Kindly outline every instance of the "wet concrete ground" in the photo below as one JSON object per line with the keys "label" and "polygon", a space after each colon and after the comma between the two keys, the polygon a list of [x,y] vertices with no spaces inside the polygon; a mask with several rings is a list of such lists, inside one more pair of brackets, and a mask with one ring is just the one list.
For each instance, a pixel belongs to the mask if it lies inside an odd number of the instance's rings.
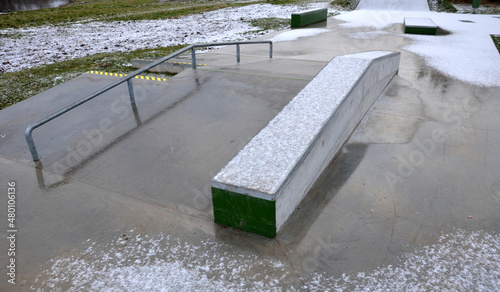
{"label": "wet concrete ground", "polygon": [[[23,291],[29,288],[100,290],[111,288],[122,290],[158,290],[285,289],[322,290],[338,286],[353,290],[357,282],[347,280],[360,272],[370,274],[382,267],[397,266],[405,258],[422,251],[424,246],[440,245],[443,234],[479,234],[473,239],[497,244],[500,227],[500,117],[500,88],[476,87],[448,77],[426,65],[419,57],[401,49],[410,42],[399,35],[383,35],[371,40],[352,39],[345,35],[370,30],[341,28],[336,20],[330,19],[327,27],[333,31],[312,37],[274,44],[275,58],[267,60],[267,47],[242,47],[242,64],[234,64],[234,48],[227,48],[205,56],[208,67],[185,71],[165,84],[134,81],[138,103],[136,112],[131,110],[124,86],[35,131],[34,138],[42,157],[44,171],[36,171],[23,137],[24,128],[31,122],[110,82],[111,78],[85,75],[2,111],[0,118],[0,171],[2,194],[6,192],[8,181],[16,181],[16,222],[18,230],[16,243],[17,285],[7,284],[7,276],[3,272],[0,281],[10,291]],[[400,71],[359,125],[342,151],[327,169],[276,239],[270,239],[213,224],[209,180],[334,56],[375,49],[402,51]],[[498,245],[493,251],[493,264],[468,273],[492,291],[499,280],[481,282],[482,276],[495,275],[491,269],[498,265]],[[437,287],[447,287],[452,271],[435,272]],[[468,264],[452,252],[440,262]],[[2,251],[8,249],[6,228],[0,230]],[[2,222],[7,222],[7,208],[1,207]],[[8,263],[7,252],[1,252],[0,262]],[[378,274],[375,278],[381,281],[395,281]],[[426,275],[419,275],[415,281],[426,283]],[[482,251],[473,249],[467,253],[473,257]],[[387,31],[400,32],[400,26],[393,26]],[[461,245],[450,239],[452,250]]]}

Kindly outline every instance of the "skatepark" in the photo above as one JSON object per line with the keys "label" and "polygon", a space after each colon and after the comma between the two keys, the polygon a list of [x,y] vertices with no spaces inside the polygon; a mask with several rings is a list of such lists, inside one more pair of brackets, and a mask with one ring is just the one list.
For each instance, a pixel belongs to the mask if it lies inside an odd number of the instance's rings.
{"label": "skatepark", "polygon": [[[426,51],[416,44],[438,44],[443,38],[461,34],[445,26],[455,20],[457,27],[499,21],[492,16],[432,14],[425,1],[386,1],[384,8],[377,1],[361,0],[357,10],[299,29],[288,30],[261,37],[255,41],[273,41],[272,59],[267,44],[240,45],[241,60],[237,63],[234,45],[195,56],[202,66],[187,68],[168,80],[132,79],[135,103],[132,107],[129,89],[125,82],[34,130],[33,137],[41,160],[34,162],[25,139],[26,127],[122,78],[111,74],[88,72],[0,112],[0,183],[6,192],[8,182],[16,182],[16,285],[9,285],[5,273],[1,278],[6,291],[55,291],[78,290],[105,291],[247,291],[292,290],[307,291],[344,290],[349,291],[402,290],[476,290],[493,291],[499,289],[500,201],[500,89],[497,71],[472,67],[452,73],[447,67],[461,51],[450,48],[448,63],[437,60],[435,50]],[[293,100],[312,85],[332,59],[354,58],[361,53],[382,51],[400,56],[396,74],[390,77],[355,126],[335,157],[323,160],[325,166],[275,236],[265,237],[214,222],[212,191],[214,177]],[[436,35],[409,36],[404,33],[404,17],[429,18],[439,27]],[[490,59],[477,52],[471,62],[500,64],[500,54]],[[0,218],[7,218],[7,207],[0,210]],[[2,248],[9,249],[9,240],[1,240]],[[190,55],[172,60],[192,60]],[[0,259],[9,262],[5,252]],[[335,81],[341,85],[348,77]]]}

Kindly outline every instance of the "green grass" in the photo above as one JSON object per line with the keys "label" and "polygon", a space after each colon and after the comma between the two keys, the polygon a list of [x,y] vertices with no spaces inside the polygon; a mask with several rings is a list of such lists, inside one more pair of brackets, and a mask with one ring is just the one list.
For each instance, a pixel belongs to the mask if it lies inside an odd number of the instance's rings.
{"label": "green grass", "polygon": [[340,7],[346,10],[354,10],[357,6],[359,2],[359,0],[335,0],[330,3],[331,5]]}
{"label": "green grass", "polygon": [[260,31],[275,30],[281,30],[290,27],[290,19],[272,18],[259,18],[261,19],[256,19],[247,21],[249,24],[257,28],[256,30],[250,31],[247,33],[262,32]]}
{"label": "green grass", "polygon": [[22,34],[18,32],[14,32],[16,33],[0,33],[0,38],[5,38],[18,39],[22,37]]}
{"label": "green grass", "polygon": [[[56,63],[23,70],[15,72],[0,73],[0,110],[53,87],[77,76],[87,71],[94,70],[126,74],[136,70],[128,65],[131,59],[138,58],[165,56],[183,47],[184,46],[174,46],[170,47],[153,49],[139,50],[127,53],[101,53],[81,58]],[[166,75],[156,73],[157,77]]]}
{"label": "green grass", "polygon": [[[434,10],[438,12],[444,12],[453,13],[457,12],[457,9],[451,4],[446,0],[437,0],[436,7],[433,9],[431,10]],[[433,4],[432,6],[430,2],[429,4],[429,7],[433,7]]]}

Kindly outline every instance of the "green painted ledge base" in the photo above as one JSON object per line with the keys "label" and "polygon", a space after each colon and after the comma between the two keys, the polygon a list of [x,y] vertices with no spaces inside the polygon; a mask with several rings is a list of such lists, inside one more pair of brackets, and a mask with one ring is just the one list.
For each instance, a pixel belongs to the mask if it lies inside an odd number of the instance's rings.
{"label": "green painted ledge base", "polygon": [[277,231],[276,224],[276,216],[275,201],[271,201],[212,187],[212,197],[214,209],[214,219],[216,223],[228,226],[248,232],[261,235],[272,238],[276,236]]}
{"label": "green painted ledge base", "polygon": [[326,21],[328,16],[328,10],[327,8],[323,8],[321,9],[317,9],[296,13],[292,13],[291,20],[291,27],[294,28],[302,27],[315,23],[319,22]]}
{"label": "green painted ledge base", "polygon": [[422,27],[417,27],[405,26],[405,30],[404,32],[408,34],[412,34],[431,35],[436,35],[437,33],[437,28],[433,27],[434,28]]}

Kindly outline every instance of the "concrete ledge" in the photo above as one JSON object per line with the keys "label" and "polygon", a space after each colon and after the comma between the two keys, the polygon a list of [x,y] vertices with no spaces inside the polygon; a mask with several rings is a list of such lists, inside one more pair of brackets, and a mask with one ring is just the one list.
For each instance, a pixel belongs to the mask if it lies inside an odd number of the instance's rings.
{"label": "concrete ledge", "polygon": [[215,222],[270,237],[274,237],[290,216],[328,164],[339,151],[373,103],[397,72],[399,67],[400,53],[381,51],[369,52],[337,57],[330,61],[302,91],[223,168],[211,181]]}
{"label": "concrete ledge", "polygon": [[292,13],[291,20],[291,26],[292,28],[297,27],[302,27],[315,23],[325,21],[327,20],[328,13],[328,9],[326,8],[319,8],[321,9],[316,9],[299,12],[296,13]]}
{"label": "concrete ledge", "polygon": [[437,27],[431,19],[427,18],[405,18],[404,21],[404,32],[410,34],[436,35],[437,31]]}

